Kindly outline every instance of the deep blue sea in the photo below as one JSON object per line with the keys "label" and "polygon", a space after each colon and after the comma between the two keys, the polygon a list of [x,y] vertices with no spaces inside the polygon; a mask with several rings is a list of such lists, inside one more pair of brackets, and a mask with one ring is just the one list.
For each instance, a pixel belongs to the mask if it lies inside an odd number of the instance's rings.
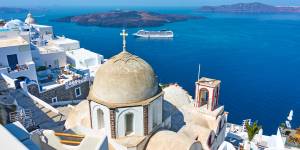
{"label": "deep blue sea", "polygon": [[[296,127],[300,126],[300,14],[231,14],[199,13],[195,11],[195,8],[140,8],[124,8],[129,9],[149,10],[162,13],[168,13],[198,15],[207,17],[206,19],[198,20],[193,20],[168,24],[162,27],[145,28],[150,30],[169,29],[173,30],[175,34],[175,38],[171,40],[149,40],[137,39],[129,35],[127,42],[128,51],[139,56],[147,61],[151,64],[162,83],[172,83],[177,82],[182,86],[192,95],[194,95],[194,84],[197,78],[198,64],[201,64],[201,76],[209,77],[221,80],[221,97],[220,102],[225,105],[225,109],[229,112],[229,122],[241,124],[242,120],[247,118],[251,118],[258,121],[263,126],[265,134],[275,134],[278,125],[285,120],[290,110],[294,109],[294,119],[291,126]],[[79,40],[81,42],[81,46],[104,55],[106,59],[121,51],[122,43],[120,35],[121,28],[108,28],[80,26],[75,24],[54,22],[51,19],[72,15],[84,14],[94,12],[101,12],[118,8],[68,8],[59,7],[55,8],[50,8],[44,12],[33,12],[33,16],[35,16],[38,23],[52,25],[56,34]],[[15,18],[24,19],[27,14],[0,14],[0,18]],[[136,32],[138,28],[128,30],[129,34]]]}

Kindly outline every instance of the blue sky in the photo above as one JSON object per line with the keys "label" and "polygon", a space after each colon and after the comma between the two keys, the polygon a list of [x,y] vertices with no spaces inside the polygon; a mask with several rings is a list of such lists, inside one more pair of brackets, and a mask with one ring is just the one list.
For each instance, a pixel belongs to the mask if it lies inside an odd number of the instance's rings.
{"label": "blue sky", "polygon": [[294,5],[300,6],[300,0],[0,0],[0,4],[3,6],[29,7],[32,6],[193,6],[212,5],[229,4],[241,2],[260,2],[268,4],[277,5],[291,5],[296,6]]}

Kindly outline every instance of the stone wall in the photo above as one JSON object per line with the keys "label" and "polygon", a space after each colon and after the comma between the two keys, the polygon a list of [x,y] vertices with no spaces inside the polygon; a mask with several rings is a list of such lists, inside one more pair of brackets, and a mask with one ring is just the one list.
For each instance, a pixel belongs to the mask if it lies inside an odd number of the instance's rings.
{"label": "stone wall", "polygon": [[115,109],[110,109],[110,117],[111,131],[111,138],[115,139],[116,138],[116,134],[115,121]]}
{"label": "stone wall", "polygon": [[143,105],[143,109],[144,123],[144,135],[148,135],[148,105],[144,106]]}
{"label": "stone wall", "polygon": [[[35,96],[48,103],[52,103],[52,98],[57,97],[58,101],[58,102],[63,101],[77,100],[84,99],[88,96],[90,87],[89,88],[89,83],[88,81],[83,83],[68,89],[65,88],[65,86],[60,86],[53,89],[47,90],[48,91],[39,92],[39,88],[37,84],[32,84],[28,85],[28,91]],[[78,87],[82,88],[81,89],[81,95],[78,97],[76,97],[75,93],[75,89]]]}

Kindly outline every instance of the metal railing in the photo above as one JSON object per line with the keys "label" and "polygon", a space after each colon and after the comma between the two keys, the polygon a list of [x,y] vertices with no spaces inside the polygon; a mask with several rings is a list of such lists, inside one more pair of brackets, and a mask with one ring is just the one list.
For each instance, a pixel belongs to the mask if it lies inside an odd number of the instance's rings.
{"label": "metal railing", "polygon": [[14,112],[10,112],[9,114],[9,118],[10,122],[14,122],[18,121],[26,128],[33,127],[34,125],[34,121],[32,119],[32,114],[31,110],[27,109],[21,109],[19,110]]}
{"label": "metal railing", "polygon": [[68,89],[81,84],[85,82],[89,81],[89,77],[87,76],[83,76],[85,77],[80,77],[76,79],[69,81],[65,83],[65,89]]}

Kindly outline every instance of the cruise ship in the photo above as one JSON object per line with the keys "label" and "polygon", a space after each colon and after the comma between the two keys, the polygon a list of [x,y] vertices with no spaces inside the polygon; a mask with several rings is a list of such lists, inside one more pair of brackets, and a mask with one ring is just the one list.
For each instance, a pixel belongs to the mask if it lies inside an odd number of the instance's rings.
{"label": "cruise ship", "polygon": [[139,31],[133,34],[133,35],[137,37],[150,38],[173,38],[174,36],[173,31],[167,30],[153,31],[139,30]]}

